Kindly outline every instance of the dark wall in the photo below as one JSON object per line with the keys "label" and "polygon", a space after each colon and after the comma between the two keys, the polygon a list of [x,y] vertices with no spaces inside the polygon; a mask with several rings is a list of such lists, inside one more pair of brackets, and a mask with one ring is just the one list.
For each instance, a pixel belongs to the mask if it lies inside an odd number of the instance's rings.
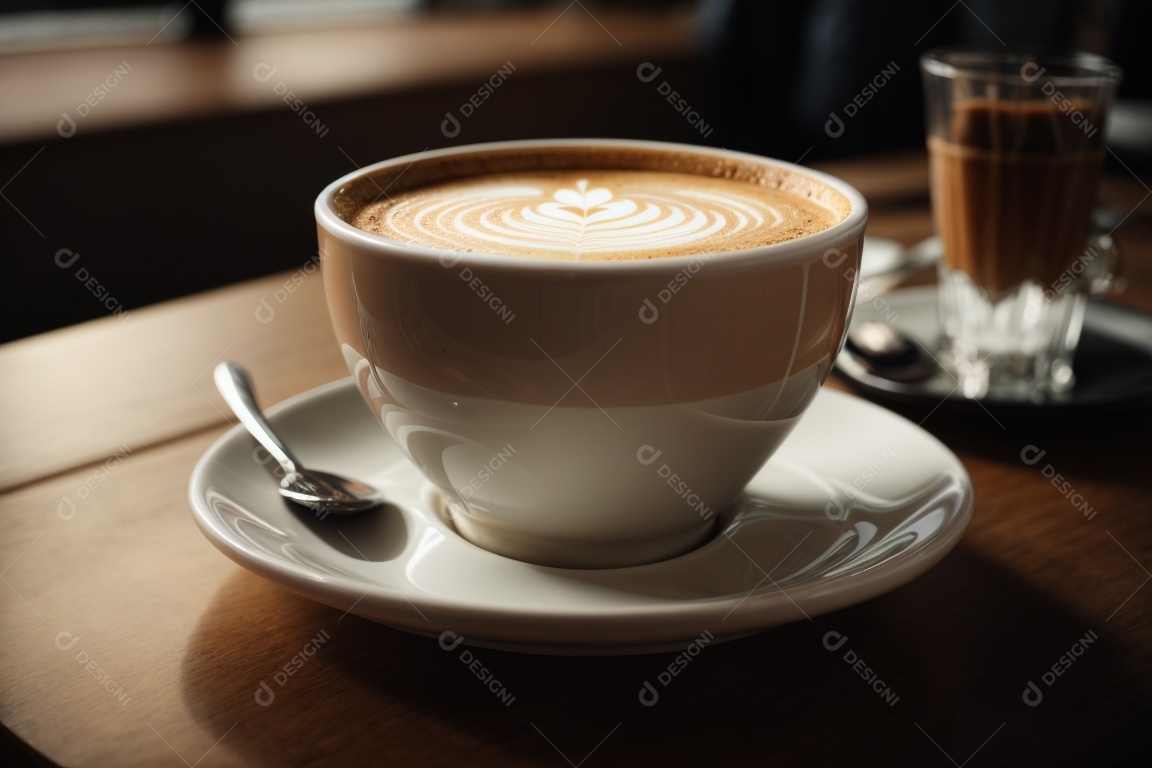
{"label": "dark wall", "polygon": [[1129,99],[1152,99],[1152,59],[1147,52],[1148,31],[1152,28],[1152,4],[1145,0],[966,0],[804,0],[784,4],[762,0],[701,0],[705,108],[728,147],[810,163],[825,159],[922,145],[924,139],[922,85],[918,61],[923,53],[938,46],[959,44],[1006,51],[1052,47],[1085,50],[1109,56],[1125,70],[1118,96]]}
{"label": "dark wall", "polygon": [[455,112],[476,90],[476,83],[310,106],[324,130],[318,131],[287,110],[100,133],[79,130],[70,138],[0,146],[0,178],[8,180],[0,206],[0,241],[8,276],[4,301],[0,301],[0,341],[6,341],[273,272],[300,267],[316,254],[312,201],[327,183],[361,165],[424,149],[505,139],[598,136],[696,142],[701,133],[659,94],[659,85],[667,80],[689,100],[698,98],[692,62],[663,62],[659,78],[645,83],[635,75],[639,61],[593,71],[512,76],[448,138],[440,130],[447,110]]}

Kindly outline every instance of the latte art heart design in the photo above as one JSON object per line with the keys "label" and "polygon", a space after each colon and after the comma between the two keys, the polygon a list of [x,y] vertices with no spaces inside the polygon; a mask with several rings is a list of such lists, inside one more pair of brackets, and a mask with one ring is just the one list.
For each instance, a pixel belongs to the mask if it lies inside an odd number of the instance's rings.
{"label": "latte art heart design", "polygon": [[[520,220],[541,227],[553,226],[561,232],[586,233],[590,227],[608,228],[605,222],[614,222],[617,229],[627,228],[628,218],[640,208],[633,200],[612,200],[613,194],[608,188],[596,188],[588,190],[588,180],[582,179],[577,182],[577,189],[561,189],[554,192],[552,201],[541,203],[534,207],[525,207],[520,212]],[[503,220],[507,227],[517,227],[515,218],[505,213]],[[658,215],[658,211],[653,207],[649,214]]]}
{"label": "latte art heart design", "polygon": [[550,258],[580,259],[589,256],[643,252],[674,253],[707,238],[710,243],[699,251],[725,250],[724,241],[742,239],[752,231],[776,228],[786,217],[752,185],[728,184],[732,187],[747,186],[747,194],[730,191],[727,187],[688,189],[665,183],[646,190],[637,184],[621,185],[617,192],[607,186],[593,186],[588,178],[579,177],[559,187],[511,181],[503,183],[445,185],[394,203],[383,216],[381,232],[411,242],[416,234],[434,246],[462,250],[522,253]]}
{"label": "latte art heart design", "polygon": [[577,182],[577,190],[561,189],[554,193],[554,199],[564,205],[581,208],[585,213],[591,208],[601,206],[609,202],[613,196],[611,191],[606,188],[596,188],[588,191],[588,180],[582,179]]}

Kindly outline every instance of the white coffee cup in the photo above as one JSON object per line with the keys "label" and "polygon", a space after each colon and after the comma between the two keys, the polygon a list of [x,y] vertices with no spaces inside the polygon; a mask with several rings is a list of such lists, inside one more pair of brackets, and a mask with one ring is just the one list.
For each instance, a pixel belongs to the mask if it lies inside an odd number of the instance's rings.
{"label": "white coffee cup", "polygon": [[[622,567],[662,560],[690,550],[710,537],[722,513],[790,432],[824,381],[843,343],[868,210],[861,195],[839,179],[782,162],[719,150],[650,142],[556,139],[467,146],[396,158],[353,172],[325,188],[315,207],[326,294],[336,335],[366,401],[383,426],[438,490],[446,517],[461,536],[492,552],[537,564],[584,568]],[[604,262],[562,262],[513,256],[436,250],[362,231],[348,223],[360,201],[423,179],[534,169],[541,166],[632,169],[721,168],[795,191],[833,210],[838,221],[827,229],[773,245],[702,255]]]}

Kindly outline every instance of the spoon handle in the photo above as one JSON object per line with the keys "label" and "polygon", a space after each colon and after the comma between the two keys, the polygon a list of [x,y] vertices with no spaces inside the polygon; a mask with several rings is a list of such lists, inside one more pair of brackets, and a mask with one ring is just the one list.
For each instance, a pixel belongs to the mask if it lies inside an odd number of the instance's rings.
{"label": "spoon handle", "polygon": [[244,369],[236,363],[226,361],[219,364],[214,371],[214,379],[217,387],[226,402],[241,422],[257,441],[265,448],[287,473],[297,472],[298,462],[286,446],[274,432],[256,404],[249,377]]}

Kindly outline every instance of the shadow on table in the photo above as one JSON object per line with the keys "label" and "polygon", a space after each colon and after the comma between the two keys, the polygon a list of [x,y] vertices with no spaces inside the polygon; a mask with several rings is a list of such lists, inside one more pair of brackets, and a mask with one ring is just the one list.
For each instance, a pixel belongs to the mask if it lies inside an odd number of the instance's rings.
{"label": "shadow on table", "polygon": [[1124,615],[1098,626],[963,542],[945,561],[911,584],[865,604],[692,653],[590,658],[536,656],[441,645],[439,641],[393,630],[312,602],[243,572],[222,586],[189,641],[180,684],[193,716],[216,731],[222,748],[253,764],[538,764],[561,765],[835,764],[944,765],[948,764],[1001,765],[1144,764],[1150,745],[1145,735],[1152,694],[1143,684],[1144,651],[1116,640]]}

